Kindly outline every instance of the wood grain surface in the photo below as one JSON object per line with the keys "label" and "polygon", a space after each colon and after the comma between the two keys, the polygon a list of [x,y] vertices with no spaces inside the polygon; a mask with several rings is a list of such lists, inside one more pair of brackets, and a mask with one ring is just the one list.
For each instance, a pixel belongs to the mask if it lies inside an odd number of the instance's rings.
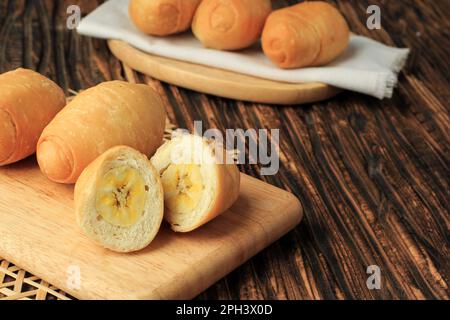
{"label": "wood grain surface", "polygon": [[[447,0],[400,1],[374,0],[334,1],[347,19],[353,32],[370,37],[389,45],[412,48],[412,55],[393,98],[382,101],[355,93],[345,92],[326,102],[307,105],[286,107],[247,103],[214,97],[167,85],[126,69],[110,54],[105,41],[82,37],[66,28],[66,9],[68,4],[79,3],[84,14],[96,7],[96,1],[30,1],[9,0],[0,2],[0,72],[21,66],[33,68],[54,79],[66,89],[81,90],[105,80],[131,77],[154,86],[164,99],[171,120],[176,126],[192,129],[193,120],[203,120],[206,128],[279,128],[281,165],[279,175],[262,177],[258,166],[246,165],[240,168],[246,173],[293,192],[301,199],[305,213],[304,220],[296,229],[200,295],[200,299],[448,299],[449,295],[449,129],[450,72],[448,52],[450,46],[448,10],[449,4]],[[368,30],[366,26],[368,4],[377,4],[381,7],[382,30]],[[377,264],[381,269],[382,285],[380,290],[369,290],[366,285],[366,267]],[[277,7],[299,1],[275,1]]]}

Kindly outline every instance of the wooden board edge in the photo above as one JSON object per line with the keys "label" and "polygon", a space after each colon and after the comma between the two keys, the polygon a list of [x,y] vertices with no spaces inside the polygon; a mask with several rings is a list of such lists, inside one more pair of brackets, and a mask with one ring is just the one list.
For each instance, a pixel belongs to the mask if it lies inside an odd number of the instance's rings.
{"label": "wooden board edge", "polygon": [[[177,60],[151,55],[141,51],[120,40],[108,40],[108,46],[115,57],[131,68],[159,80],[181,87],[204,93],[231,99],[268,104],[290,105],[311,103],[329,99],[339,94],[342,90],[338,88],[319,82],[315,82],[299,84],[279,82],[239,74],[240,78],[247,79],[250,84],[252,79],[258,82],[258,85],[253,87],[247,87],[244,91],[240,82],[230,81],[225,77],[221,78],[215,77],[213,81],[211,77],[206,75],[208,70],[219,70],[215,68],[193,64]],[[197,69],[203,70],[206,72],[198,73],[189,70],[189,66],[193,66]],[[225,74],[238,74],[225,70],[220,70]]]}
{"label": "wooden board edge", "polygon": [[[265,239],[254,244],[244,253],[240,250],[239,246],[235,246],[218,260],[214,260],[215,265],[207,268],[206,272],[201,272],[201,266],[210,262],[208,257],[197,261],[194,267],[196,275],[193,279],[201,282],[204,279],[209,279],[199,285],[194,285],[191,291],[184,289],[190,284],[173,278],[169,283],[161,285],[159,289],[149,293],[137,293],[134,295],[127,294],[127,299],[137,299],[141,300],[158,299],[192,299],[255,255],[280,238],[296,226],[301,220],[303,216],[303,210],[300,202],[292,193],[245,174],[240,173],[254,185],[265,184],[267,188],[277,191],[283,200],[283,204],[279,206],[278,210],[286,214],[289,219],[283,220],[284,222],[278,221],[279,226],[277,227],[276,232],[270,233],[265,230],[263,225],[257,230],[258,235],[253,238]],[[80,299],[89,299],[88,296],[74,290],[70,290],[64,282],[64,279],[60,279],[56,282],[46,277],[44,273],[38,272],[42,267],[36,267],[33,261],[27,265],[23,265],[12,255],[7,254],[7,252],[2,253],[2,257],[15,264],[16,266],[24,268],[43,280],[52,284],[74,297]],[[97,299],[124,299],[120,296],[104,296]],[[234,239],[228,236],[224,238],[232,243]]]}
{"label": "wooden board edge", "polygon": [[[226,253],[220,252],[222,256],[220,260],[214,260],[207,257],[197,262],[193,268],[197,274],[196,278],[189,277],[179,278],[175,278],[170,282],[162,285],[150,294],[142,296],[138,295],[132,298],[138,300],[190,300],[196,297],[218,281],[242,265],[274,243],[296,227],[301,221],[303,217],[303,210],[299,200],[294,195],[290,194],[291,202],[284,207],[280,208],[290,217],[288,224],[277,232],[270,234],[261,227],[260,232],[264,234],[265,241],[254,245],[249,251],[244,254],[241,253],[237,244],[233,249]],[[200,282],[204,279],[210,279],[210,281],[201,284],[190,285],[192,279]],[[215,265],[207,267],[206,272],[202,271],[202,266],[211,262],[214,261]],[[238,261],[231,265],[229,261]],[[193,290],[186,290],[187,287],[193,288]],[[233,238],[227,239],[231,242]]]}
{"label": "wooden board edge", "polygon": [[[283,196],[285,204],[278,209],[286,214],[290,220],[285,220],[277,226],[277,231],[269,233],[265,230],[264,226],[260,225],[259,231],[263,236],[255,236],[255,238],[266,239],[262,242],[258,243],[254,243],[253,247],[246,253],[242,255],[237,244],[233,250],[222,256],[221,260],[211,260],[207,257],[197,263],[196,269],[199,281],[203,278],[212,279],[209,283],[205,283],[201,286],[196,285],[192,287],[197,289],[187,292],[186,288],[189,284],[174,278],[172,282],[159,286],[161,287],[150,295],[138,296],[134,297],[139,300],[153,300],[158,299],[181,300],[189,300],[194,298],[206,290],[212,285],[242,265],[256,255],[261,252],[291,231],[300,224],[304,216],[303,206],[298,198],[290,192],[272,185],[266,182],[241,173],[254,182],[265,184]],[[210,262],[215,261],[216,267],[208,268],[207,273],[202,273],[201,266]],[[227,264],[228,261],[238,261],[233,264]],[[235,239],[229,238],[227,239],[231,242]]]}

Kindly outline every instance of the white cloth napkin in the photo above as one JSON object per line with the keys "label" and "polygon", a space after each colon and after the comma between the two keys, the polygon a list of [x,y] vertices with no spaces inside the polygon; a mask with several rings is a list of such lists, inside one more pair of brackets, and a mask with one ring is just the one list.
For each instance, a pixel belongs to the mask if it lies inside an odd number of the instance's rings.
{"label": "white cloth napkin", "polygon": [[203,48],[200,42],[189,32],[174,36],[160,38],[149,36],[139,31],[133,24],[128,15],[128,0],[109,0],[83,19],[77,29],[80,34],[107,39],[119,39],[125,41],[141,50],[152,54],[232,71],[253,76],[279,81],[294,83],[311,82],[323,82],[341,88],[374,96],[380,99],[392,97],[393,90],[397,83],[397,76],[405,64],[410,50],[389,47],[365,37],[352,35],[349,47],[343,55],[329,65],[321,67],[290,70],[279,69],[262,53],[260,45],[238,52],[227,52]]}

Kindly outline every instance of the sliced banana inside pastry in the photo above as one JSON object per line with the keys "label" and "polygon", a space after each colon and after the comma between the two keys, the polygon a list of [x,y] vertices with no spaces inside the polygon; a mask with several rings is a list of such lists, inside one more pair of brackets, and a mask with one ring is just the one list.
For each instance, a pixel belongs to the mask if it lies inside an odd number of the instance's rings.
{"label": "sliced banana inside pastry", "polygon": [[194,164],[183,165],[183,164],[178,165],[174,164],[169,166],[162,174],[162,180],[164,192],[164,198],[169,211],[175,213],[184,214],[188,214],[194,210],[199,204],[202,196],[203,188],[203,183],[199,166]]}
{"label": "sliced banana inside pastry", "polygon": [[99,187],[97,193],[96,208],[100,216],[112,225],[123,227],[132,227],[141,216],[144,210],[145,200],[145,182],[143,178],[136,169],[126,166],[122,166],[113,169],[106,173],[99,183]]}
{"label": "sliced banana inside pastry", "polygon": [[88,237],[107,248],[119,252],[128,252],[140,250],[148,245],[156,235],[162,222],[164,206],[162,183],[158,173],[145,155],[129,147],[120,146],[108,150],[86,168],[78,180],[75,189],[75,204],[78,223]]}
{"label": "sliced banana inside pastry", "polygon": [[161,177],[164,191],[165,211],[164,217],[170,223],[173,230],[179,232],[189,232],[208,222],[231,207],[238,197],[240,185],[240,174],[236,165],[227,159],[225,150],[208,140],[196,135],[183,134],[175,137],[161,146],[151,160]]}

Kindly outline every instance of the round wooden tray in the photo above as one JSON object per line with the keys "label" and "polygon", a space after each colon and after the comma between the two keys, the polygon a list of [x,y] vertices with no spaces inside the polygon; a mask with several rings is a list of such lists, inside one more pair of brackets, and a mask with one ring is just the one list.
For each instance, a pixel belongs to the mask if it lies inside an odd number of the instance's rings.
{"label": "round wooden tray", "polygon": [[309,103],[324,100],[332,97],[339,93],[340,89],[319,82],[298,84],[273,81],[249,76],[219,69],[148,54],[143,52],[120,40],[109,40],[108,44],[111,51],[121,61],[133,69],[159,80],[181,87],[226,98],[262,103],[287,105]]}

